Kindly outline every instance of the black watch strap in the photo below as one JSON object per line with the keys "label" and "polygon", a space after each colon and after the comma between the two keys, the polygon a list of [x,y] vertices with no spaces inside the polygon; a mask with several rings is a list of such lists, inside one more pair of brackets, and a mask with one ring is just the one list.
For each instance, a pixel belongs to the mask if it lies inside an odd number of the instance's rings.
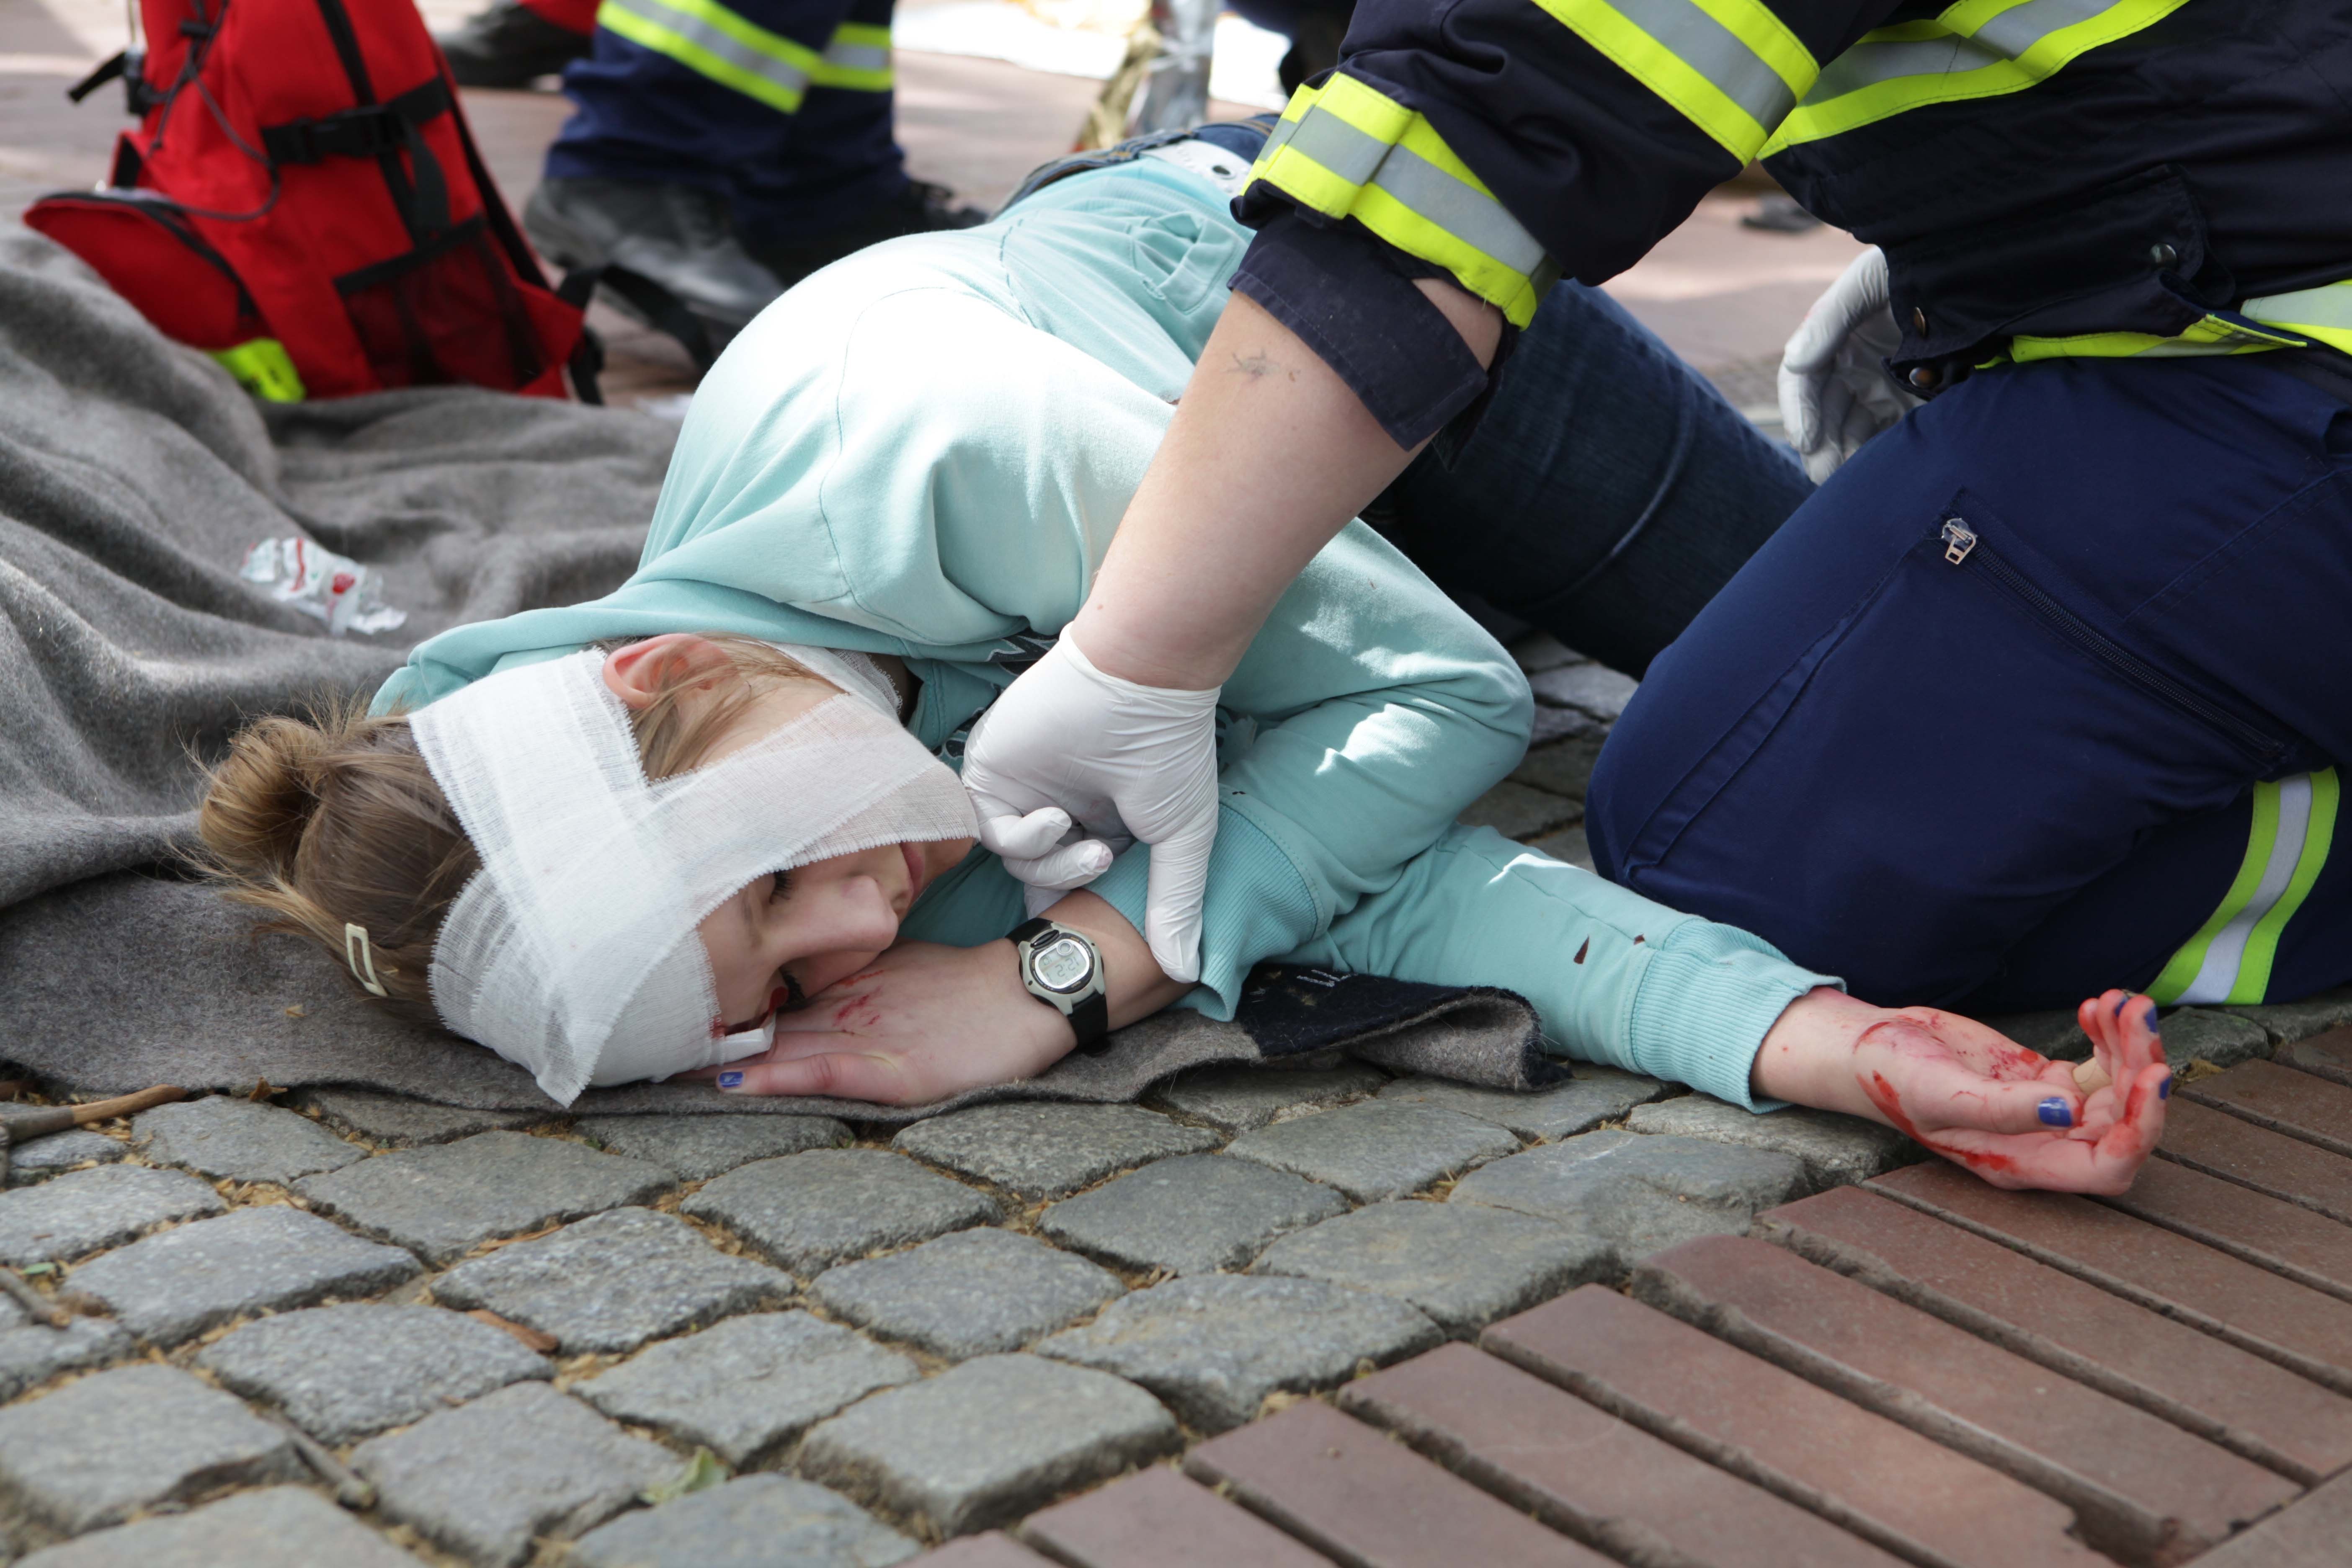
{"label": "black watch strap", "polygon": [[[1107,992],[1101,990],[1076,1003],[1066,1016],[1076,1036],[1076,1050],[1095,1055],[1106,1047],[1109,1032]],[[1057,927],[1054,921],[1041,916],[1031,918],[1007,934],[1016,948]]]}
{"label": "black watch strap", "polygon": [[1099,1053],[1108,1047],[1109,1028],[1107,994],[1098,992],[1076,1005],[1068,1016],[1076,1035],[1076,1050],[1091,1055]]}

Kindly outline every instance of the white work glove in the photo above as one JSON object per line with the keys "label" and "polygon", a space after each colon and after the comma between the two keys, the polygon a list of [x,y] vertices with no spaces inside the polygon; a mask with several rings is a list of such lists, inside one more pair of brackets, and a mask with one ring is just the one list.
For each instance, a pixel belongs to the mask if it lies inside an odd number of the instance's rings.
{"label": "white work glove", "polygon": [[1894,424],[1920,401],[1898,390],[1879,363],[1898,348],[1902,335],[1891,311],[1887,265],[1883,251],[1874,246],[1861,254],[1811,307],[1786,346],[1778,378],[1779,400],[1785,431],[1814,483],[1823,481],[1871,438]]}
{"label": "white work glove", "polygon": [[1082,886],[1108,868],[1117,849],[1136,839],[1151,845],[1144,935],[1160,969],[1178,982],[1198,981],[1202,907],[1218,812],[1214,718],[1219,689],[1183,690],[1147,687],[1102,673],[1066,634],[988,709],[968,739],[961,778],[977,811],[981,841],[1029,889],[1032,911],[1040,905],[1039,890],[1060,891]]}

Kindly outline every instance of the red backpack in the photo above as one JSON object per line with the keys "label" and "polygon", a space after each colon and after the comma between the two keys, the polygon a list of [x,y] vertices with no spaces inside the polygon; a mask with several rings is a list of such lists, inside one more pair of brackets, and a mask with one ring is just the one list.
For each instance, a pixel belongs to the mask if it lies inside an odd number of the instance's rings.
{"label": "red backpack", "polygon": [[455,382],[561,398],[568,364],[583,399],[594,403],[595,342],[583,331],[583,303],[551,290],[478,155],[440,54],[411,0],[141,0],[147,51],[127,50],[72,90],[76,100],[120,75],[142,125],[119,138],[110,184],[95,192],[58,193],[32,205],[24,222],[75,251],[170,337],[214,353],[257,395],[281,401]]}

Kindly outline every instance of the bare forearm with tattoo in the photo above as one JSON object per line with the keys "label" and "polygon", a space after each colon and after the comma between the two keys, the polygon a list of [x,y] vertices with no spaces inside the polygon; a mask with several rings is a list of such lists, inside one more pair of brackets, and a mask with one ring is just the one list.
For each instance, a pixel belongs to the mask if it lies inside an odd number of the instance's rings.
{"label": "bare forearm with tattoo", "polygon": [[[1223,683],[1281,593],[1329,539],[1398,476],[1418,450],[1399,447],[1341,379],[1308,346],[1254,301],[1236,294],[1211,335],[1158,455],[1133,499],[1092,592],[1071,628],[1097,668],[1147,686],[1200,689]],[[1423,279],[1418,285],[1448,317],[1483,363],[1490,363],[1502,334],[1500,314],[1449,283]]]}

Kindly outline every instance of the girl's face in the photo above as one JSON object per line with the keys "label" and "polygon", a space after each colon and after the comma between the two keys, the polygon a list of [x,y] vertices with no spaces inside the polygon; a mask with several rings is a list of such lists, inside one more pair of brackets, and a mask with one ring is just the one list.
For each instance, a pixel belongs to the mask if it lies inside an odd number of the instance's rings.
{"label": "girl's face", "polygon": [[[699,923],[724,1019],[738,1028],[758,1022],[772,1010],[856,974],[897,941],[898,923],[929,882],[964,859],[974,841],[961,839],[881,846],[761,877],[730,897]],[[674,634],[631,645],[607,657],[604,675],[608,686],[631,709],[642,707],[679,672],[678,659],[724,668],[725,654],[699,637]],[[838,693],[828,682],[813,679],[782,681],[747,708],[709,750],[698,765],[709,765],[758,740]]]}

